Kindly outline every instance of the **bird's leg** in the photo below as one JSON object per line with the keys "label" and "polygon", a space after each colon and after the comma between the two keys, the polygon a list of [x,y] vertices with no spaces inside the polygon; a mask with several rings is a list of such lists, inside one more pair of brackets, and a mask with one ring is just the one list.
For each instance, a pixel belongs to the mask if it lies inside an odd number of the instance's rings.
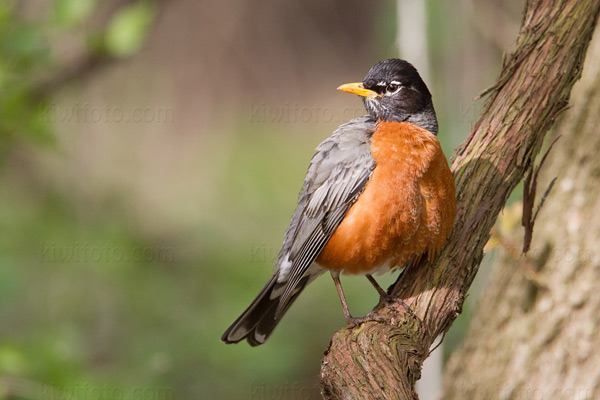
{"label": "bird's leg", "polygon": [[383,302],[388,302],[393,299],[393,296],[389,295],[378,283],[371,274],[366,274],[365,276],[377,291],[379,293],[380,297],[380,303]]}
{"label": "bird's leg", "polygon": [[331,275],[338,293],[339,297],[341,301],[346,321],[349,324],[358,325],[357,318],[352,317],[349,311],[344,293],[341,284],[339,277],[340,272],[336,270],[336,271],[332,270]]}
{"label": "bird's leg", "polygon": [[412,311],[408,305],[400,298],[396,298],[392,295],[388,294],[377,282],[371,275],[368,274],[364,276],[368,277],[367,278],[379,293],[380,297],[380,303],[384,303],[389,306],[392,301],[396,301],[402,305],[407,311],[411,316],[414,315]]}
{"label": "bird's leg", "polygon": [[[340,273],[341,272],[332,270],[331,275],[335,285],[338,292],[339,297],[341,301],[345,317],[347,324],[351,326],[357,326],[363,322],[372,320],[373,321],[385,321],[384,319],[378,316],[374,316],[370,313],[362,318],[357,318],[352,316],[349,311],[344,293],[341,284],[339,277]],[[384,290],[380,288],[382,291]]]}

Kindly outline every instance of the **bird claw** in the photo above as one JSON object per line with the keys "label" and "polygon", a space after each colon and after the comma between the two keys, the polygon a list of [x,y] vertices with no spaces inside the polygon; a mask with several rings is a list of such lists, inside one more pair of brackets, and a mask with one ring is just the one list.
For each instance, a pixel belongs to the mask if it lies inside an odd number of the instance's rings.
{"label": "bird claw", "polygon": [[396,299],[395,297],[386,293],[380,295],[379,304],[380,305],[382,305],[391,306],[392,304]]}
{"label": "bird claw", "polygon": [[362,324],[370,321],[377,322],[387,323],[389,321],[375,312],[371,311],[363,317],[350,317],[352,316],[346,318],[347,327],[351,329],[357,327]]}
{"label": "bird claw", "polygon": [[410,316],[413,317],[415,316],[414,312],[412,310],[409,305],[408,305],[400,298],[395,298],[394,300],[402,305]]}
{"label": "bird claw", "polygon": [[412,310],[402,299],[398,297],[398,298],[388,294],[385,296],[381,296],[380,299],[379,304],[382,305],[382,304],[388,307],[393,307],[393,303],[398,303],[404,307],[404,308],[411,317],[414,316],[414,312]]}

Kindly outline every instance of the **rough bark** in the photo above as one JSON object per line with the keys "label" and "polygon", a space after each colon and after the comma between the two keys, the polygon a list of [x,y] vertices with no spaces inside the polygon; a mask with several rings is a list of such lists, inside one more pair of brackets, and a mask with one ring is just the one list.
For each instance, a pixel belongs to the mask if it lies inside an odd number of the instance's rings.
{"label": "rough bark", "polygon": [[322,361],[321,374],[322,393],[326,399],[417,399],[413,384],[419,379],[422,364],[434,339],[446,331],[461,310],[465,294],[472,282],[483,255],[483,250],[497,216],[509,195],[531,166],[554,119],[566,106],[572,86],[579,77],[588,44],[600,11],[600,3],[596,0],[529,0],[525,8],[523,22],[514,52],[506,58],[498,81],[492,88],[482,114],[465,143],[457,150],[452,165],[456,183],[458,207],[454,228],[447,244],[433,263],[423,261],[409,269],[394,294],[410,306],[414,313],[410,314],[398,303],[377,308],[377,313],[387,321],[369,321],[354,329],[341,329],[335,333]]}
{"label": "rough bark", "polygon": [[[586,60],[582,79],[574,89],[572,107],[562,116],[555,132],[560,138],[540,174],[540,189],[544,189],[555,176],[559,179],[540,213],[535,228],[531,250],[526,257],[509,250],[495,265],[493,276],[463,347],[450,360],[445,377],[445,399],[482,399],[511,398],[592,400],[600,398],[600,292],[597,287],[600,280],[600,206],[597,199],[600,189],[600,135],[598,129],[600,122],[600,30],[597,30]],[[520,230],[500,240],[510,249],[519,247]],[[531,280],[532,266],[535,276]]]}

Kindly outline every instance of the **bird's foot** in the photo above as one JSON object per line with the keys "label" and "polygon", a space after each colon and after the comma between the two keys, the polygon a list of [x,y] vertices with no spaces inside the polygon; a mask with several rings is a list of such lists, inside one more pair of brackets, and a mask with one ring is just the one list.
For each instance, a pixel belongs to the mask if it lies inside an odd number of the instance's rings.
{"label": "bird's foot", "polygon": [[380,296],[379,306],[380,305],[384,305],[388,307],[393,307],[393,303],[398,303],[403,306],[403,307],[407,312],[410,316],[414,316],[414,313],[410,307],[410,306],[405,303],[401,298],[392,296],[392,295],[387,294],[384,296]]}
{"label": "bird's foot", "polygon": [[378,314],[375,311],[371,311],[363,317],[357,317],[347,316],[346,318],[347,328],[354,328],[364,323],[372,321],[375,322],[381,322],[385,323],[389,322],[388,320]]}
{"label": "bird's foot", "polygon": [[414,315],[414,313],[408,304],[407,304],[400,298],[395,298],[394,300],[401,304],[405,309],[412,318]]}
{"label": "bird's foot", "polygon": [[396,299],[395,297],[389,294],[385,293],[381,294],[380,293],[379,303],[377,304],[382,305],[390,306]]}

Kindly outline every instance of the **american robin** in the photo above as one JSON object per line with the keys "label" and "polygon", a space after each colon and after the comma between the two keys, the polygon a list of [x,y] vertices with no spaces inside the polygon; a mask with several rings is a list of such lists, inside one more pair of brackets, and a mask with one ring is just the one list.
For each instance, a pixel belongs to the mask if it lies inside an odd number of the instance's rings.
{"label": "american robin", "polygon": [[346,320],[350,323],[358,323],[349,313],[339,279],[340,273],[364,274],[383,297],[387,295],[370,274],[404,267],[417,257],[425,256],[431,258],[438,253],[451,231],[456,210],[454,180],[437,138],[438,124],[429,90],[414,67],[403,59],[390,59],[379,62],[371,68],[362,82],[342,85],[339,90],[362,96],[368,114],[343,124],[318,146],[309,166],[298,200],[271,278],[251,304],[223,334],[221,340],[229,344],[246,339],[252,347],[265,342],[290,306],[308,283],[326,271],[330,271],[342,303]]}

